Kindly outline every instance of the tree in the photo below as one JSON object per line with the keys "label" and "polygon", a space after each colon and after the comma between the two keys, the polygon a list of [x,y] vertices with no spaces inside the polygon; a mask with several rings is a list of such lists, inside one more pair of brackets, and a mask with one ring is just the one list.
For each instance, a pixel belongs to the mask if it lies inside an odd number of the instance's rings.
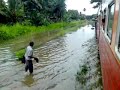
{"label": "tree", "polygon": [[7,8],[4,0],[0,0],[0,24],[1,22],[6,23],[7,21],[8,16],[9,17],[7,13],[5,12],[7,12]]}
{"label": "tree", "polygon": [[98,3],[94,6],[93,7],[93,8],[97,8],[102,4],[102,0],[91,0],[90,2],[91,4],[96,3]]}
{"label": "tree", "polygon": [[22,0],[8,0],[7,5],[7,14],[8,14],[10,18],[12,23],[15,23],[20,21],[21,20],[22,20],[24,13],[23,3]]}
{"label": "tree", "polygon": [[78,20],[80,18],[80,14],[79,14],[78,10],[68,10],[68,15],[69,15],[71,20]]}
{"label": "tree", "polygon": [[3,11],[6,7],[4,0],[0,0],[0,11]]}
{"label": "tree", "polygon": [[95,3],[102,2],[102,0],[91,0],[90,2],[92,3],[90,4]]}
{"label": "tree", "polygon": [[[38,25],[36,26],[41,25],[46,25],[53,22],[57,22],[63,20],[64,20],[65,15],[67,15],[66,10],[65,0],[8,0],[7,4],[6,2],[5,4],[4,0],[0,0],[0,17],[4,17],[5,18],[7,17],[6,21],[8,22],[6,23],[13,24],[17,22],[25,24]],[[78,16],[78,12],[76,10],[76,16]],[[2,22],[4,21],[0,21],[0,23]],[[4,18],[3,20],[5,20]]]}
{"label": "tree", "polygon": [[59,19],[57,20],[61,20],[63,17],[65,10],[65,0],[56,0],[58,1],[54,9],[53,13],[55,13],[55,16]]}

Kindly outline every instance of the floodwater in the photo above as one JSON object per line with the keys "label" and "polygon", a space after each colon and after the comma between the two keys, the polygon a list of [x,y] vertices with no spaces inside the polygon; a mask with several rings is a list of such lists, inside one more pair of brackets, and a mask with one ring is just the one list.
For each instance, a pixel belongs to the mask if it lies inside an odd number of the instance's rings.
{"label": "floodwater", "polygon": [[92,27],[91,25],[87,25],[83,27],[82,27],[76,31],[71,33],[69,33],[64,36],[50,41],[41,46],[34,50],[34,55],[39,58],[39,63],[34,62],[34,71],[33,75],[26,75],[24,71],[24,69],[25,65],[15,60],[17,59],[13,53],[11,52],[10,47],[0,48],[0,90],[75,90],[76,84],[76,74],[79,69],[79,66],[84,64],[84,60],[81,58],[86,57],[86,53],[89,47],[86,44],[86,48],[83,44],[91,39],[95,38],[95,31],[91,29]]}

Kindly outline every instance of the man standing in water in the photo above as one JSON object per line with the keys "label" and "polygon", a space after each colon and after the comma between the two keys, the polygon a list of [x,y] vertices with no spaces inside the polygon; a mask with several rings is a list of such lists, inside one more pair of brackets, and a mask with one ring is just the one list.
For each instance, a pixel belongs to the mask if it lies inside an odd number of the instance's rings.
{"label": "man standing in water", "polygon": [[33,72],[33,66],[32,59],[33,57],[36,61],[37,63],[38,61],[38,59],[34,57],[33,56],[33,50],[34,42],[30,42],[29,45],[28,47],[27,45],[25,56],[25,64],[26,62],[25,70],[27,73],[28,69],[31,75]]}

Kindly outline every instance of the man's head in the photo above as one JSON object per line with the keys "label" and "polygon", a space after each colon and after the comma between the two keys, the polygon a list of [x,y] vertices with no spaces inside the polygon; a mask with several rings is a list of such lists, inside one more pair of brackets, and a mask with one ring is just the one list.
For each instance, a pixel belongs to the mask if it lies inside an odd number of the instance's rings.
{"label": "man's head", "polygon": [[34,42],[30,42],[29,45],[33,47],[34,46]]}

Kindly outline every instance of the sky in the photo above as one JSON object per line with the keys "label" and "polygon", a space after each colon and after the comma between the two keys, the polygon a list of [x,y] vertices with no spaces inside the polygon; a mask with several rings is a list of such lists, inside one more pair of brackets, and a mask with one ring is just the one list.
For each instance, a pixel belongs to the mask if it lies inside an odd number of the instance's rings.
{"label": "sky", "polygon": [[[90,4],[90,0],[66,0],[65,4],[66,2],[66,9],[68,10],[69,9],[78,10],[78,11],[83,13],[84,14],[89,15],[96,14],[98,9],[94,9],[92,8],[93,6],[94,5]],[[83,9],[86,8],[86,10],[84,13]]]}

